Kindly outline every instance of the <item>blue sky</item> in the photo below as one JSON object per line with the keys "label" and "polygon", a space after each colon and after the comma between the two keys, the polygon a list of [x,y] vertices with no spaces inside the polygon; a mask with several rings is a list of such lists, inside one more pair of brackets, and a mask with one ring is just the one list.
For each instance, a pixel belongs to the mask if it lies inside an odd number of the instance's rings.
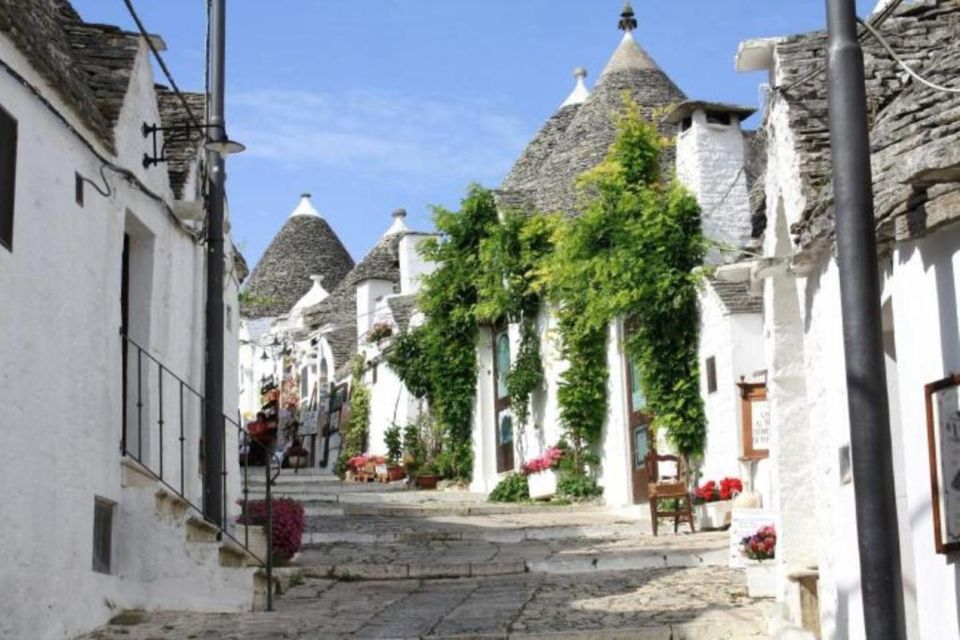
{"label": "blue sky", "polygon": [[[304,190],[358,260],[390,225],[390,211],[404,206],[415,229],[430,229],[430,204],[455,207],[470,181],[496,187],[530,138],[573,88],[572,69],[587,66],[591,86],[621,37],[616,27],[623,0],[228,0],[228,126],[231,137],[246,143],[249,151],[228,161],[228,186],[234,235],[252,267],[295,205]],[[796,33],[824,27],[824,0],[635,0],[639,41],[689,97],[756,105],[763,74],[736,74],[732,59],[739,42],[749,38]],[[203,90],[205,3],[201,0],[134,0],[148,29],[163,36],[168,46],[165,57],[182,89]],[[121,0],[72,0],[86,20],[134,27]],[[861,14],[869,13],[876,0],[857,0]]]}

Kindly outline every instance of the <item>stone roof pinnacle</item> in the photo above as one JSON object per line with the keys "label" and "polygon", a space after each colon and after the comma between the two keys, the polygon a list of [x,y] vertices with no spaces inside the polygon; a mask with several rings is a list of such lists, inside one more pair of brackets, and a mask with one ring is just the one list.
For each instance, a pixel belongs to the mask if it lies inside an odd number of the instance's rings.
{"label": "stone roof pinnacle", "polygon": [[290,216],[291,217],[303,215],[321,217],[320,214],[311,202],[311,193],[302,193],[300,201]]}
{"label": "stone roof pinnacle", "polygon": [[574,72],[574,76],[577,80],[574,89],[561,106],[561,108],[573,105],[583,104],[590,95],[590,92],[585,83],[585,79],[588,74],[586,68],[578,67]]}
{"label": "stone roof pinnacle", "polygon": [[621,14],[618,28],[628,34],[636,29],[638,25],[633,8],[629,0],[627,0]]}

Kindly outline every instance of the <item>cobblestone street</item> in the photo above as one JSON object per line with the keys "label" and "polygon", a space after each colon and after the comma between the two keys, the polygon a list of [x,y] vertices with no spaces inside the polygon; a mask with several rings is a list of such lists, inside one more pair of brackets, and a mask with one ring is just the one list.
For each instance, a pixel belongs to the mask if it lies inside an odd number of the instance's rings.
{"label": "cobblestone street", "polygon": [[309,517],[304,549],[292,565],[277,571],[286,587],[272,613],[192,614],[172,612],[130,613],[86,637],[91,640],[326,638],[370,638],[698,638],[714,640],[765,637],[766,601],[748,599],[744,573],[727,568],[727,533],[665,533],[653,538],[644,509],[616,512],[595,506],[492,505],[462,492],[413,492],[287,476],[281,480],[279,491],[302,499],[316,515]]}

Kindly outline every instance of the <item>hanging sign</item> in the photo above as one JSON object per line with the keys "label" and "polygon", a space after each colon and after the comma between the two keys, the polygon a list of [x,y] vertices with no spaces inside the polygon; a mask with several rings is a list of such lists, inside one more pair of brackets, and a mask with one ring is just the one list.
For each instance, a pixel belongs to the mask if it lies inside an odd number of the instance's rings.
{"label": "hanging sign", "polygon": [[955,375],[925,386],[929,463],[930,467],[936,553],[946,554],[960,551],[960,375]]}

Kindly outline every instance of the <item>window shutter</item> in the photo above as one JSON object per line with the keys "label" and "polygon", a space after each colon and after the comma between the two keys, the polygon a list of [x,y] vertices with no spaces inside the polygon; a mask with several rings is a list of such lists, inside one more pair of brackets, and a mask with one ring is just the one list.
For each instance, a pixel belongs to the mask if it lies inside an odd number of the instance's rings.
{"label": "window shutter", "polygon": [[13,228],[17,141],[17,121],[6,111],[0,108],[0,244],[13,251]]}

